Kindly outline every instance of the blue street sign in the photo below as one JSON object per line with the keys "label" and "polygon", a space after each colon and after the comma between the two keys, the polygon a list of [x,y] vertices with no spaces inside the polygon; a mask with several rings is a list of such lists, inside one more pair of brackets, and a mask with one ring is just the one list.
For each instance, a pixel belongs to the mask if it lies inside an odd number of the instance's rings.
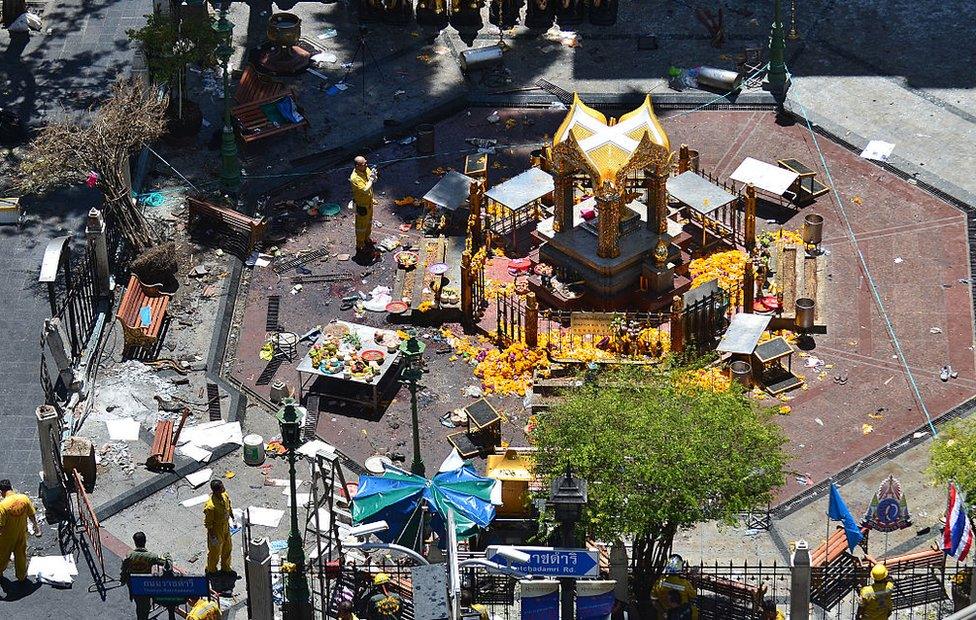
{"label": "blue street sign", "polygon": [[486,559],[504,565],[509,565],[514,569],[531,576],[562,577],[597,577],[599,573],[599,560],[597,552],[583,549],[567,549],[547,547],[535,547],[517,546],[512,548],[530,555],[530,559],[528,563],[511,562],[499,554],[499,546],[489,546],[485,553]]}
{"label": "blue street sign", "polygon": [[131,591],[133,596],[146,596],[165,599],[180,599],[184,600],[192,596],[205,597],[209,595],[209,585],[207,576],[167,576],[133,575],[130,578]]}

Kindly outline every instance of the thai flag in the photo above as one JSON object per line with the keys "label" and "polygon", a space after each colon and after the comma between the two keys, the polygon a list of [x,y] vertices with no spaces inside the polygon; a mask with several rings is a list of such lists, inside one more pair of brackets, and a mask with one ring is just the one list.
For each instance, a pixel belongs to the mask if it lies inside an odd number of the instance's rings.
{"label": "thai flag", "polygon": [[960,562],[964,561],[973,545],[973,533],[963,498],[957,490],[953,482],[949,486],[948,502],[946,514],[946,524],[943,534],[943,549],[946,554],[955,558]]}

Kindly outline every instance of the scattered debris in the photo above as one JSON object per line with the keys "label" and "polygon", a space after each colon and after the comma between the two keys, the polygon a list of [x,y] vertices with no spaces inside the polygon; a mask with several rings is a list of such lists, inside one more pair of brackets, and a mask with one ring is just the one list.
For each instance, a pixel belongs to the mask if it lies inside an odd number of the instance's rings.
{"label": "scattered debris", "polygon": [[887,162],[893,151],[895,144],[879,140],[871,140],[860,154],[862,158],[883,162]]}

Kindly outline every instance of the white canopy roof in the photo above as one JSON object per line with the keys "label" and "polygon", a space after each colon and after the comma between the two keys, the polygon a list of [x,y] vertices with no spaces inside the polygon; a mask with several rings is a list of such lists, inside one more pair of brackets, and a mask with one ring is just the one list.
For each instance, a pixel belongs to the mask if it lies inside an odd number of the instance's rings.
{"label": "white canopy roof", "polygon": [[747,157],[732,174],[730,178],[735,181],[746,184],[751,184],[760,189],[779,196],[784,195],[800,175],[796,173],[753,158]]}

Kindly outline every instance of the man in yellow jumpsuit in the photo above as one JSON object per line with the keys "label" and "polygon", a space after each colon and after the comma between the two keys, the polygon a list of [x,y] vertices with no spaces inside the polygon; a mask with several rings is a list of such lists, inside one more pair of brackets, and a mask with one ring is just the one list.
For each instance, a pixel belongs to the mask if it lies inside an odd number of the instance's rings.
{"label": "man in yellow jumpsuit", "polygon": [[871,575],[874,583],[861,589],[857,616],[859,620],[888,620],[893,612],[892,592],[894,588],[893,582],[888,576],[888,569],[882,564],[877,564],[872,568]]}
{"label": "man in yellow jumpsuit", "polygon": [[191,610],[186,617],[187,620],[221,620],[221,614],[219,604],[210,600],[198,598],[190,598],[189,602],[191,606]]}
{"label": "man in yellow jumpsuit", "polygon": [[229,522],[232,512],[231,502],[221,480],[213,480],[210,485],[212,494],[204,506],[204,524],[206,529],[208,550],[206,572],[213,573],[217,572],[217,564],[219,558],[221,571],[231,572],[231,561],[232,543]]}
{"label": "man in yellow jumpsuit", "polygon": [[0,481],[0,540],[0,576],[5,571],[11,556],[14,555],[15,573],[16,579],[23,583],[27,577],[28,562],[27,557],[27,545],[28,533],[27,528],[28,518],[31,522],[36,536],[41,537],[41,531],[35,515],[35,508],[31,500],[26,495],[13,491],[10,481],[5,479]]}
{"label": "man in yellow jumpsuit", "polygon": [[680,573],[686,565],[680,555],[675,554],[670,557],[663,576],[657,581],[652,590],[652,597],[658,620],[698,620],[698,610],[695,604],[696,590],[692,582]]}
{"label": "man in yellow jumpsuit", "polygon": [[355,227],[357,255],[362,256],[371,248],[373,244],[370,238],[372,229],[373,209],[374,198],[373,193],[373,186],[376,179],[376,171],[367,167],[367,160],[362,156],[357,156],[354,161],[356,166],[349,177],[355,211]]}

